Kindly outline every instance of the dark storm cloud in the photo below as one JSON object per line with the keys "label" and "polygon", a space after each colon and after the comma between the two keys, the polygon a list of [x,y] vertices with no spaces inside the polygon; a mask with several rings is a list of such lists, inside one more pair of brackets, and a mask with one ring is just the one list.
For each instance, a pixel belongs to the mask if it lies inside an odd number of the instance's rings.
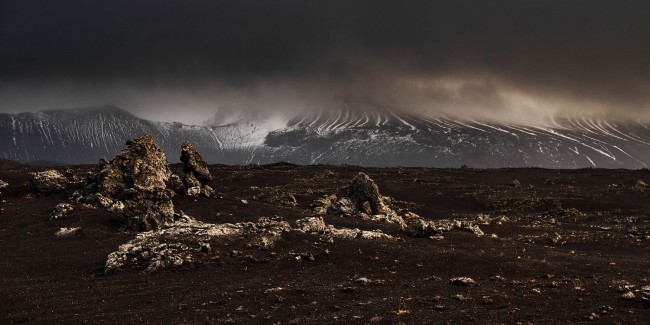
{"label": "dark storm cloud", "polygon": [[[513,110],[552,112],[571,110],[582,112],[623,112],[629,116],[650,111],[650,3],[643,1],[237,1],[36,1],[2,1],[0,12],[0,97],[11,98],[0,103],[27,104],[15,95],[34,88],[46,94],[43,98],[75,97],[75,88],[88,94],[102,93],[101,101],[115,96],[114,102],[134,103],[139,94],[158,104],[152,93],[177,93],[188,98],[204,98],[205,102],[227,99],[231,105],[250,96],[260,96],[260,100],[250,101],[244,106],[264,105],[264,94],[281,92],[285,101],[300,105],[314,105],[343,98],[401,108],[465,110],[476,113],[509,112]],[[272,98],[281,106],[283,98]]]}

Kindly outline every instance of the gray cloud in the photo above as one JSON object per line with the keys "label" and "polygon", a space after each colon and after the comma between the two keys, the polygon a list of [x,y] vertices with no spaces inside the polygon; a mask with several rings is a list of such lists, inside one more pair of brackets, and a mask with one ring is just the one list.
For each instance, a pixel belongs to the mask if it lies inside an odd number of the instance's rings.
{"label": "gray cloud", "polygon": [[0,4],[0,109],[7,111],[115,103],[145,116],[197,122],[215,109],[323,108],[351,105],[520,120],[537,119],[548,114],[612,114],[645,119],[650,118],[650,44],[649,3],[645,1],[455,1],[253,1],[81,1],[5,1]]}

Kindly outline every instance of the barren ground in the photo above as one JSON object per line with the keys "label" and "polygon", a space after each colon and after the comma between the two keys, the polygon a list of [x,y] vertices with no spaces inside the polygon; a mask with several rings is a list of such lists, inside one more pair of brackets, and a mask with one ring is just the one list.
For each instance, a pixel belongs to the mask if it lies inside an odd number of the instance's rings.
{"label": "barren ground", "polygon": [[[281,216],[292,224],[296,219],[312,215],[310,201],[343,187],[360,170],[372,176],[383,194],[396,198],[398,206],[430,219],[476,219],[479,214],[495,217],[505,215],[510,220],[501,224],[480,225],[486,236],[459,231],[447,232],[442,240],[410,237],[393,225],[336,216],[323,216],[327,224],[369,230],[378,229],[403,239],[398,241],[337,239],[331,244],[316,237],[293,232],[286,234],[273,250],[248,247],[245,239],[224,241],[218,248],[221,257],[207,264],[169,269],[150,274],[131,269],[112,275],[103,275],[107,255],[136,235],[121,229],[121,216],[98,209],[87,209],[76,203],[72,212],[61,220],[48,220],[54,205],[65,202],[75,189],[82,189],[83,183],[72,184],[65,192],[41,196],[33,194],[27,184],[26,171],[39,169],[22,167],[0,170],[0,179],[12,184],[2,195],[0,222],[0,323],[236,323],[240,324],[401,323],[530,323],[534,324],[590,322],[648,324],[650,309],[637,290],[650,284],[650,189],[642,191],[633,187],[639,179],[650,181],[650,171],[584,169],[576,170],[515,169],[479,170],[406,168],[375,169],[343,166],[296,166],[280,164],[266,166],[210,166],[214,179],[210,184],[219,194],[214,198],[194,200],[178,194],[174,199],[175,207],[199,220],[212,223],[254,221],[263,216]],[[59,239],[53,235],[60,227],[83,227],[79,236]],[[451,285],[448,279],[466,275],[478,283],[470,287]],[[280,198],[285,194],[294,194],[298,204],[293,208]],[[72,166],[76,174],[83,175],[91,166]],[[362,277],[382,283],[362,285],[355,280]],[[620,295],[629,290],[636,296],[634,300],[623,300]],[[522,187],[510,185],[517,178]]]}

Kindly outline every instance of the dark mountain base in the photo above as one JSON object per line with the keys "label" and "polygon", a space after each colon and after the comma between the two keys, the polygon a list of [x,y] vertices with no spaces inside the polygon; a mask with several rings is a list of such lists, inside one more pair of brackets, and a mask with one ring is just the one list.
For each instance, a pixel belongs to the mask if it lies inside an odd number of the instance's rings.
{"label": "dark mountain base", "polygon": [[[500,224],[480,225],[486,236],[459,231],[446,232],[442,240],[409,237],[394,225],[334,216],[324,216],[326,223],[341,227],[380,230],[403,239],[397,241],[336,239],[332,244],[316,237],[290,232],[271,250],[249,247],[246,239],[224,241],[216,248],[221,256],[212,262],[191,267],[169,268],[149,275],[129,268],[114,275],[103,275],[107,255],[136,235],[122,230],[119,215],[74,204],[74,211],[61,220],[47,220],[55,205],[66,201],[80,183],[61,193],[48,196],[34,195],[25,184],[27,169],[0,170],[0,178],[13,185],[3,192],[0,220],[0,323],[237,323],[242,324],[387,323],[556,323],[598,321],[609,323],[645,323],[650,317],[650,308],[642,299],[641,288],[650,284],[650,191],[634,187],[638,180],[650,180],[649,171],[583,169],[579,170],[510,169],[481,170],[394,168],[386,169],[278,164],[271,166],[211,166],[213,188],[219,193],[216,198],[196,200],[179,195],[174,198],[175,207],[202,221],[213,223],[254,221],[263,216],[281,216],[292,224],[297,219],[315,214],[308,211],[311,201],[346,185],[358,171],[364,171],[376,181],[383,193],[398,200],[396,205],[430,219],[476,219],[479,214],[508,217]],[[83,227],[79,236],[58,239],[53,235],[60,227]],[[449,284],[451,278],[461,276],[471,277],[478,284],[468,287]],[[295,208],[270,193],[293,194],[298,203]],[[83,175],[91,166],[72,167],[76,175]],[[628,301],[620,297],[628,291],[635,296]],[[363,277],[371,280],[367,285],[355,280]],[[521,183],[519,187],[511,185],[515,179]]]}

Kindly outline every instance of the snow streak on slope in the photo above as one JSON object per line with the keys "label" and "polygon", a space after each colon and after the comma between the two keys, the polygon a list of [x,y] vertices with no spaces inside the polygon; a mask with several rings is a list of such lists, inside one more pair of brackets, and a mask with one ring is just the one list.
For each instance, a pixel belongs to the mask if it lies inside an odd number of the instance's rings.
{"label": "snow streak on slope", "polygon": [[650,128],[644,123],[601,120],[589,118],[555,119],[549,126],[518,125],[440,117],[415,116],[386,111],[360,111],[356,110],[322,111],[300,116],[276,115],[255,121],[241,121],[225,125],[211,127],[155,122],[140,119],[115,107],[102,107],[94,109],[56,111],[16,114],[0,114],[0,157],[26,162],[43,161],[66,163],[94,163],[101,157],[112,157],[122,148],[127,139],[148,132],[152,133],[167,152],[171,162],[178,161],[181,143],[185,140],[192,142],[213,163],[243,164],[250,163],[267,163],[282,160],[301,164],[342,163],[370,166],[419,166],[456,167],[464,164],[475,167],[528,167],[571,168],[587,167],[628,168],[645,168],[650,162]]}

